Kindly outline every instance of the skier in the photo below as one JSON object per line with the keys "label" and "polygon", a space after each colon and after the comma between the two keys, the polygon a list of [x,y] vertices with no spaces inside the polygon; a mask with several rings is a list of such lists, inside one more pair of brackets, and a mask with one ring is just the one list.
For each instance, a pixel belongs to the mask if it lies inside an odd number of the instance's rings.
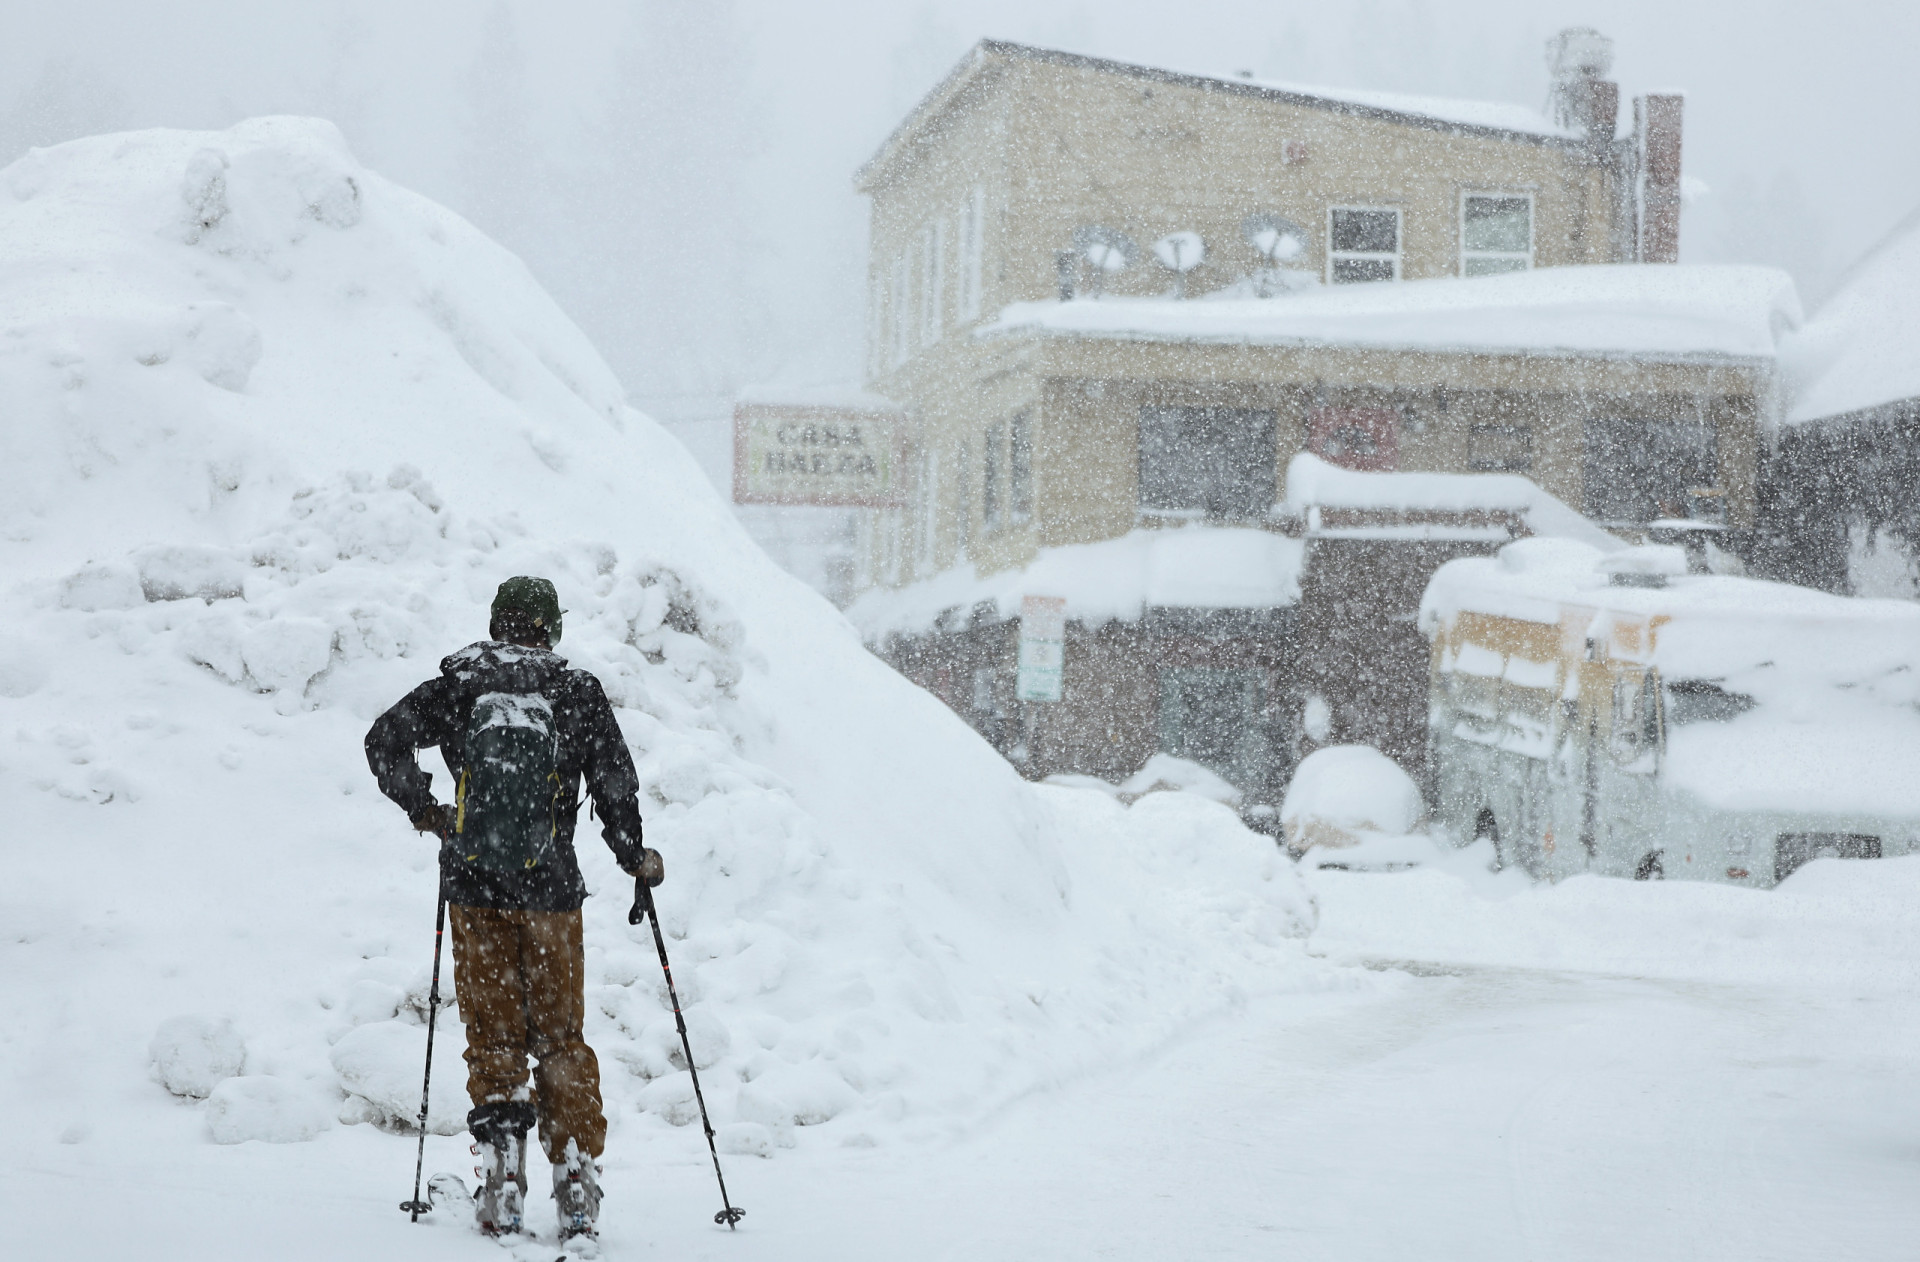
{"label": "skier", "polygon": [[[527,1179],[523,1161],[527,1132],[535,1123],[552,1171],[562,1238],[594,1235],[601,1194],[597,1179],[606,1130],[596,1056],[584,1040],[583,884],[572,846],[583,773],[609,846],[624,872],[654,887],[664,879],[661,855],[643,846],[636,773],[613,712],[599,682],[551,651],[563,625],[556,590],[548,580],[521,576],[502,582],[492,603],[489,637],[443,659],[440,676],[422,684],[376,720],[364,745],[380,789],[405,810],[416,829],[441,837],[440,880],[451,918],[456,1000],[466,1024],[471,1110],[466,1120],[484,1162],[475,1215],[490,1236],[520,1231]],[[454,804],[437,803],[415,751],[438,745],[454,780]]]}

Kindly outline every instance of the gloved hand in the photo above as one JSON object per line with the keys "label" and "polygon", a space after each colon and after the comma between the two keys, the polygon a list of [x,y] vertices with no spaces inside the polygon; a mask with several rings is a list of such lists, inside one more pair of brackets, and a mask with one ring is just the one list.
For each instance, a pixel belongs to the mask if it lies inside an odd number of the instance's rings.
{"label": "gloved hand", "polygon": [[455,814],[452,808],[440,803],[434,802],[423,808],[411,817],[411,821],[416,830],[434,834],[444,839],[452,834],[455,821]]}
{"label": "gloved hand", "polygon": [[656,888],[664,882],[664,865],[662,857],[657,851],[650,848],[643,848],[638,864],[624,869],[629,876],[645,882],[649,888]]}

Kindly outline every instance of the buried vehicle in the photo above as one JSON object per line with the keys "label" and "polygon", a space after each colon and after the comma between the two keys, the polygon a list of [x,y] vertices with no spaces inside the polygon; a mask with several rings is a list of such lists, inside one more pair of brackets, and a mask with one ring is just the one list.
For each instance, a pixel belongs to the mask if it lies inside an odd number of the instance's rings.
{"label": "buried vehicle", "polygon": [[1432,643],[1429,740],[1436,825],[1460,844],[1488,837],[1500,860],[1551,880],[1576,874],[1705,879],[1768,888],[1814,857],[1877,858],[1920,850],[1920,606],[1897,601],[1856,599],[1742,577],[1690,574],[1679,548],[1640,547],[1608,554],[1572,541],[1540,538],[1509,543],[1496,557],[1454,560],[1437,570],[1421,602],[1420,625]]}

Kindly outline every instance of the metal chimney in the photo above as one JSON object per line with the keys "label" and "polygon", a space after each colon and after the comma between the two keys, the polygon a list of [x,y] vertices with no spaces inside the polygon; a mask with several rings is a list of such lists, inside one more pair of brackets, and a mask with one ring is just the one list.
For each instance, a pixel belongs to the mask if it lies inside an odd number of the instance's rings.
{"label": "metal chimney", "polygon": [[1619,96],[1617,85],[1604,78],[1613,63],[1613,42],[1594,28],[1580,27],[1564,29],[1548,41],[1547,52],[1550,74],[1549,113],[1556,124],[1583,136],[1597,153],[1604,150],[1614,137]]}

